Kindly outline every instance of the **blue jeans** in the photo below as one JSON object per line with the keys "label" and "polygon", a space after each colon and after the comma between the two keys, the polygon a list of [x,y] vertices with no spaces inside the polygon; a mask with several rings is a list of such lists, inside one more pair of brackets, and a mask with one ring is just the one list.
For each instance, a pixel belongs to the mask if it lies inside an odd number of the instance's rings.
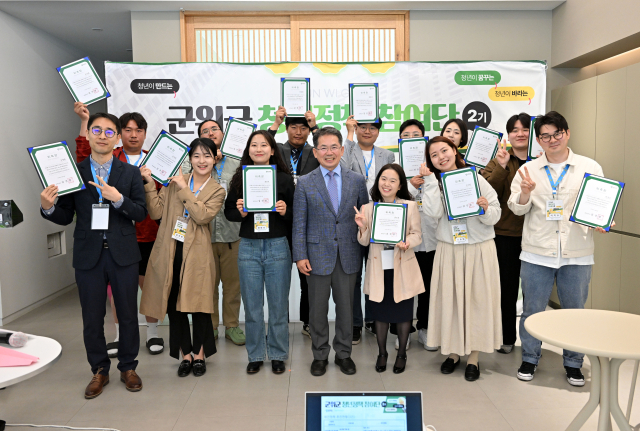
{"label": "blue jeans", "polygon": [[[253,239],[241,238],[238,256],[238,264],[241,292],[245,313],[246,346],[249,362],[265,361],[266,359],[283,361],[288,358],[289,340],[288,315],[289,305],[289,294],[292,262],[287,237],[264,239]],[[265,331],[264,310],[264,293],[266,289],[269,316],[268,323],[268,336]]]}
{"label": "blue jeans", "polygon": [[[522,344],[522,361],[537,365],[541,355],[541,342],[526,331],[524,324],[526,319],[532,315],[544,311],[550,298],[555,280],[560,304],[563,309],[583,309],[587,299],[592,269],[592,265],[566,265],[557,269],[529,263],[522,260],[520,276],[524,300],[524,307],[519,326],[519,332]],[[563,362],[565,367],[582,368],[584,354],[563,349]]]}

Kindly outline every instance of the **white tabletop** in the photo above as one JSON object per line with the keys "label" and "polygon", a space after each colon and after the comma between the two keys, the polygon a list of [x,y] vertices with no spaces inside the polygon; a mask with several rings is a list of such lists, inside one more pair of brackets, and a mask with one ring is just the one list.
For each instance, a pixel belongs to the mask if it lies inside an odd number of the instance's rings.
{"label": "white tabletop", "polygon": [[[29,339],[24,347],[19,348],[15,348],[5,345],[2,346],[24,353],[38,357],[40,359],[35,363],[28,366],[6,367],[0,367],[0,387],[6,387],[28,379],[42,372],[54,364],[61,356],[62,347],[57,341],[50,338],[31,335],[29,335]],[[1,330],[0,332],[7,332]]]}
{"label": "white tabletop", "polygon": [[532,315],[525,320],[525,327],[530,334],[542,341],[560,347],[577,352],[610,358],[627,359],[640,359],[640,315],[602,310],[580,309],[564,309],[562,310],[550,310]]}

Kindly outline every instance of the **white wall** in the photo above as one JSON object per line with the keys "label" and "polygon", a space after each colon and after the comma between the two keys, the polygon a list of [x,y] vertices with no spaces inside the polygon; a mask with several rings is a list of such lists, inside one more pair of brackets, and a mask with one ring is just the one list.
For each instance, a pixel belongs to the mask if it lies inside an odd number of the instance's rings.
{"label": "white wall", "polygon": [[131,12],[132,45],[134,62],[153,62],[157,63],[168,62],[181,62],[180,17],[180,13],[176,11],[174,12]]}
{"label": "white wall", "polygon": [[[46,222],[39,214],[39,197],[42,187],[26,149],[32,146],[65,140],[71,144],[71,150],[75,150],[74,138],[78,135],[79,120],[72,110],[73,99],[56,71],[57,67],[86,55],[76,49],[37,29],[5,13],[0,12],[0,73],[0,82],[4,82],[0,107],[0,189],[0,199],[14,199],[24,215],[24,222],[11,229],[0,229],[0,284],[1,292],[0,317],[5,323],[35,304],[47,299],[74,283],[74,273],[71,263],[73,225],[65,228]],[[65,230],[67,255],[52,259],[47,258],[47,234]]]}

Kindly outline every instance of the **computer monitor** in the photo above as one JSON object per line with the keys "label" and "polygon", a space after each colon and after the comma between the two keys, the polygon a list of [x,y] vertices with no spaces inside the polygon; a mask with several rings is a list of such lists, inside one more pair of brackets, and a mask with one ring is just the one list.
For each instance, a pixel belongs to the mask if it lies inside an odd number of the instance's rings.
{"label": "computer monitor", "polygon": [[340,430],[359,431],[371,430],[382,431],[423,431],[422,392],[305,392],[306,431],[336,431]]}

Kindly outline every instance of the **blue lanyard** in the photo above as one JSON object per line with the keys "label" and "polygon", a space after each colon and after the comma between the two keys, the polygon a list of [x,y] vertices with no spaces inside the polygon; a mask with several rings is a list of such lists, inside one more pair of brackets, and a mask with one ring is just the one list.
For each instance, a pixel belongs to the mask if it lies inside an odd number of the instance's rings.
{"label": "blue lanyard", "polygon": [[[100,184],[97,178],[97,175],[94,167],[92,163],[90,163],[90,165],[94,182],[94,183],[99,184]],[[112,163],[108,170],[106,177],[102,178],[106,184],[110,175],[110,173],[111,169],[113,165]],[[96,187],[96,190],[99,195],[99,203],[102,204],[103,200],[102,193],[100,189]]]}
{"label": "blue lanyard", "polygon": [[303,152],[306,145],[306,142],[305,142],[299,156],[297,161],[296,161],[294,165],[294,160],[292,154],[290,157],[290,161],[293,175],[297,175],[297,168],[299,164],[300,160],[302,156],[302,152]]}
{"label": "blue lanyard", "polygon": [[546,171],[554,196],[557,194],[557,188],[567,172],[570,166],[569,164],[566,164],[558,179],[554,184],[554,182],[551,175],[549,167],[547,166],[544,167]]}
{"label": "blue lanyard", "polygon": [[[221,160],[221,166],[219,170],[214,164],[214,167],[216,170],[218,178],[218,182],[220,182],[224,167],[224,165],[226,162],[226,156],[224,156]],[[193,189],[191,186],[191,190],[193,191]]]}
{"label": "blue lanyard", "polygon": [[123,149],[123,153],[124,153],[128,164],[130,164],[134,166],[138,167],[140,162],[141,162],[143,157],[142,156],[142,152],[136,163],[131,163],[129,157]]}
{"label": "blue lanyard", "polygon": [[[194,192],[194,182],[193,175],[191,175],[191,177],[189,181],[189,186],[191,191]],[[197,197],[199,193],[206,184],[208,181],[208,180],[194,193],[195,197]],[[184,215],[186,217],[187,217],[189,213],[185,206]]]}
{"label": "blue lanyard", "polygon": [[[371,159],[367,165],[366,160],[364,160],[365,164],[366,174],[366,178],[368,181],[369,175],[368,173],[374,159],[374,148],[372,148],[371,153]],[[364,159],[364,156],[363,157]]]}

